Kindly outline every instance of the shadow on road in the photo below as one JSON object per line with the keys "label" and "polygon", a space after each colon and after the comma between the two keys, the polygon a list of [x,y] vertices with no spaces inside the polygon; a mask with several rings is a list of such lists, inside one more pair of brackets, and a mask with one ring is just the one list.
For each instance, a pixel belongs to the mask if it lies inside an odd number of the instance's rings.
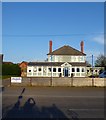
{"label": "shadow on road", "polygon": [[30,99],[29,97],[23,106],[21,106],[21,104],[23,97],[23,93],[25,92],[25,88],[24,88],[21,93],[20,96],[19,96],[17,101],[11,109],[7,110],[7,112],[6,112],[4,117],[3,115],[3,119],[4,119],[10,118],[9,119],[13,118],[11,119],[15,118],[13,119],[20,118],[28,118],[32,119],[36,118],[40,119],[39,118],[43,119],[41,118],[54,119],[58,120],[61,119],[69,120],[61,110],[54,104],[53,104],[49,107],[41,106],[43,107],[39,108],[38,107],[34,99],[30,97]]}
{"label": "shadow on road", "polygon": [[68,119],[60,109],[59,111],[59,107],[58,109],[57,107],[54,103],[52,106],[48,107],[44,107],[44,106],[39,109],[36,104],[34,99],[33,98],[29,98],[21,108],[20,103],[20,99],[21,99],[23,98],[19,98],[17,102],[15,104],[13,108],[11,109],[6,113],[4,118],[55,118],[57,120],[61,118],[65,119],[69,120]]}

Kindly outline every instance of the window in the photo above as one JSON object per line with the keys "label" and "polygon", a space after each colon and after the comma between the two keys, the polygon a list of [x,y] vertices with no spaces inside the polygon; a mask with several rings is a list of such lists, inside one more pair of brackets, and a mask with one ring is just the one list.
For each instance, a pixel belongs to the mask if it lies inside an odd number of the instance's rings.
{"label": "window", "polygon": [[89,71],[90,70],[87,70],[87,74]]}
{"label": "window", "polygon": [[43,68],[43,72],[46,72],[46,68]]}
{"label": "window", "polygon": [[76,57],[74,55],[74,61],[76,61]]}
{"label": "window", "polygon": [[72,72],[75,72],[75,68],[72,68]]}
{"label": "window", "polygon": [[41,71],[41,68],[39,68],[38,71]]}
{"label": "window", "polygon": [[82,72],[84,72],[84,68],[82,68]]}
{"label": "window", "polygon": [[37,68],[33,68],[35,69],[32,71],[37,72]]}
{"label": "window", "polygon": [[31,70],[28,71],[31,72]]}
{"label": "window", "polygon": [[78,62],[80,62],[80,55],[78,58]]}
{"label": "window", "polygon": [[58,72],[61,72],[61,68],[58,68]]}
{"label": "window", "polygon": [[80,70],[81,69],[77,68],[77,72],[80,72]]}
{"label": "window", "polygon": [[56,72],[56,68],[53,68],[53,72]]}
{"label": "window", "polygon": [[80,61],[83,61],[84,59],[84,57],[82,56],[80,56]]}
{"label": "window", "polygon": [[51,72],[51,68],[48,68],[49,72]]}

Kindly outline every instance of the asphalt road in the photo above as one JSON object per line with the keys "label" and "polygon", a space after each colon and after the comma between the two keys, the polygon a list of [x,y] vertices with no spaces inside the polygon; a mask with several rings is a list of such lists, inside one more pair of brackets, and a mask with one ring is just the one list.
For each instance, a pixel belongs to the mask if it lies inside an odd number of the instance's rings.
{"label": "asphalt road", "polygon": [[102,88],[90,88],[92,87],[86,88],[82,88],[58,87],[6,87],[3,92],[2,95],[2,108],[3,118],[48,118],[64,118],[68,119],[77,120],[81,118],[104,118],[104,89]]}

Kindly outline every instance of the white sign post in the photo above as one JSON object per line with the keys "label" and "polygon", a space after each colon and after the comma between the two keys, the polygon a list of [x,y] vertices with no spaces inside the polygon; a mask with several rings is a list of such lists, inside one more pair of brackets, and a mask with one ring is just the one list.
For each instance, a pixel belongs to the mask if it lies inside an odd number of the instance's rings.
{"label": "white sign post", "polygon": [[11,83],[22,83],[22,77],[11,77]]}

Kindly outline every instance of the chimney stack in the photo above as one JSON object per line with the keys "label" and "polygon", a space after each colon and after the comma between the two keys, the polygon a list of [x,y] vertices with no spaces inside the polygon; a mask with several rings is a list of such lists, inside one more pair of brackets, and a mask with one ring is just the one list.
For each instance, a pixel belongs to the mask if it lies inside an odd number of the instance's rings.
{"label": "chimney stack", "polygon": [[52,51],[52,40],[50,40],[49,43],[49,53],[53,52]]}
{"label": "chimney stack", "polygon": [[81,52],[84,53],[84,42],[82,40],[80,44],[81,48]]}

